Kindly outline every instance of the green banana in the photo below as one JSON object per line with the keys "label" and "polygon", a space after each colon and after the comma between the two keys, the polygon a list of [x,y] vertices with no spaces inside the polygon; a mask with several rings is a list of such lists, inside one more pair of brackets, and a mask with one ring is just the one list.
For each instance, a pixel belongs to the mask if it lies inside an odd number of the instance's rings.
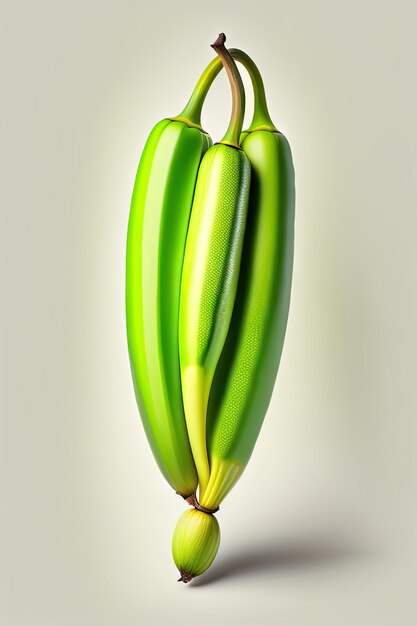
{"label": "green banana", "polygon": [[[289,143],[273,124],[267,108],[262,78],[254,62],[240,49],[227,50],[223,33],[213,46],[219,56],[205,69],[181,115],[158,122],[147,140],[137,172],[129,218],[126,259],[126,318],[129,354],[137,402],[148,439],[162,473],[174,489],[196,508],[181,515],[174,533],[172,551],[184,583],[206,570],[215,558],[220,542],[220,529],[214,513],[243,472],[253,451],[273,390],[284,341],[290,301],[294,243],[294,171]],[[201,111],[208,89],[224,65],[232,88],[232,115],[225,137],[215,146],[201,126]],[[245,101],[243,85],[234,60],[244,64],[252,80],[255,107],[249,130],[242,132]]]}
{"label": "green banana", "polygon": [[242,147],[251,164],[252,174],[248,215],[237,294],[230,327],[224,348],[216,370],[208,407],[207,445],[209,453],[210,475],[208,486],[200,500],[201,505],[210,509],[216,509],[241,475],[253,451],[272,393],[282,351],[289,309],[294,245],[294,214],[295,200],[294,171],[289,144],[283,134],[278,132],[272,122],[268,112],[261,75],[252,60],[244,52],[232,50],[233,57],[244,64],[248,70],[254,87],[255,103],[254,117],[250,126],[241,136]]}
{"label": "green banana", "polygon": [[154,127],[145,145],[138,169],[132,197],[127,236],[126,269],[126,318],[128,345],[132,376],[139,410],[149,443],[162,473],[174,489],[185,498],[195,493],[197,486],[197,475],[187,434],[182,398],[178,345],[178,316],[181,274],[188,226],[198,169],[203,156],[212,143],[210,137],[201,129],[200,116],[205,93],[201,93],[179,116],[161,121]]}
{"label": "green banana", "polygon": [[206,442],[206,416],[208,400],[215,370],[226,339],[232,314],[238,280],[248,203],[250,178],[250,164],[239,145],[244,113],[244,89],[239,73],[220,36],[213,46],[221,57],[229,77],[232,89],[232,115],[228,130],[222,141],[210,148],[204,156],[199,170],[186,245],[181,286],[179,332],[179,345],[183,399],[188,433],[199,481],[199,496],[201,500],[208,482],[210,472]]}
{"label": "green banana", "polygon": [[253,180],[239,284],[232,321],[224,350],[217,369],[208,411],[210,463],[211,470],[209,484],[200,504],[209,508],[217,508],[240,476],[249,460],[261,427],[272,393],[282,350],[289,308],[293,255],[294,201],[293,168],[289,145],[283,134],[254,130],[243,141],[242,146],[251,163]]}

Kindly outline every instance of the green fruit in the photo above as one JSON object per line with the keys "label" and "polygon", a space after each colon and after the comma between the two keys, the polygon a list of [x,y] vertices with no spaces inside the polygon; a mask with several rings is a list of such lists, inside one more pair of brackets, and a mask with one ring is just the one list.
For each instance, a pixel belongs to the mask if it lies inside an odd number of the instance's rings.
{"label": "green fruit", "polygon": [[[128,227],[126,276],[126,313],[129,354],[137,401],[150,444],[161,471],[176,491],[197,508],[184,512],[175,529],[172,548],[174,559],[185,583],[205,571],[214,559],[220,543],[220,530],[214,512],[244,471],[256,442],[271,397],[283,347],[290,301],[294,243],[294,171],[289,143],[272,122],[268,112],[262,79],[253,61],[241,50],[226,51],[222,34],[213,46],[220,56],[207,67],[181,115],[157,123],[147,141],[137,173]],[[222,141],[211,147],[211,140],[201,127],[201,107],[211,84],[224,64],[232,89],[232,112],[229,127]],[[255,105],[251,127],[241,133],[245,102],[243,85],[232,56],[246,67],[252,79]],[[200,505],[194,496],[198,486]]]}
{"label": "green fruit", "polygon": [[209,477],[206,442],[206,409],[212,381],[230,323],[237,286],[248,201],[250,173],[249,164],[243,152],[222,144],[218,144],[209,149],[202,162],[199,174],[187,241],[181,289],[180,314],[180,356],[184,405],[189,437],[199,477],[201,498]]}
{"label": "green fruit", "polygon": [[294,247],[294,212],[295,200],[294,171],[289,144],[283,135],[277,131],[269,116],[261,75],[253,62],[243,51],[231,50],[233,57],[244,64],[250,74],[254,88],[255,107],[253,120],[248,130],[241,134],[241,146],[250,162],[252,173],[248,214],[237,293],[232,317],[224,348],[215,373],[208,406],[207,429],[207,441],[210,470],[209,482],[200,500],[201,505],[210,509],[217,508],[241,475],[254,448],[272,393],[282,351],[289,309]]}
{"label": "green fruit", "polygon": [[208,446],[211,471],[209,483],[201,502],[204,507],[213,508],[218,506],[241,475],[250,457],[264,419],[272,393],[282,351],[289,309],[293,258],[294,226],[294,173],[289,145],[283,134],[261,130],[250,132],[243,141],[242,146],[251,163],[252,177],[248,216],[236,302],[229,331],[213,382],[208,411]]}
{"label": "green fruit", "polygon": [[181,274],[188,226],[198,169],[202,158],[211,143],[209,136],[193,124],[165,119],[158,123],[152,131],[145,146],[138,169],[132,198],[128,228],[126,262],[126,319],[129,354],[134,387],[142,421],[151,447],[162,473],[174,489],[184,497],[194,493],[197,487],[197,476],[186,429],[182,398],[178,346],[178,317]]}
{"label": "green fruit", "polygon": [[184,512],[180,518],[175,528],[172,543],[172,552],[175,563],[181,575],[180,581],[187,583],[194,577],[202,574],[212,563],[217,553],[220,542],[220,530],[218,522],[214,516],[195,509],[191,509]]}
{"label": "green fruit", "polygon": [[[241,475],[250,457],[261,427],[272,393],[283,346],[290,300],[294,239],[294,206],[295,202],[294,173],[290,148],[284,136],[278,132],[269,115],[262,78],[258,69],[248,55],[237,49],[231,49],[229,53],[249,71],[254,91],[254,114],[250,127],[240,135],[241,145],[250,162],[252,173],[248,215],[238,285],[232,317],[223,350],[216,366],[214,378],[211,382],[206,417],[206,445],[208,449],[207,464],[210,468],[209,481],[200,492],[200,503],[210,509],[216,509]],[[220,59],[214,59],[202,74],[190,102],[195,101],[199,94],[206,93],[222,66]]]}
{"label": "green fruit", "polygon": [[234,90],[232,120],[225,137],[220,143],[211,147],[204,156],[199,170],[186,245],[181,286],[179,333],[179,345],[183,398],[188,434],[198,474],[200,499],[209,481],[209,469],[206,440],[206,411],[212,380],[227,334],[232,314],[237,286],[249,195],[250,169],[249,161],[237,144],[242,126],[244,111],[244,96],[243,86],[235,64],[223,46],[220,51],[224,58]]}

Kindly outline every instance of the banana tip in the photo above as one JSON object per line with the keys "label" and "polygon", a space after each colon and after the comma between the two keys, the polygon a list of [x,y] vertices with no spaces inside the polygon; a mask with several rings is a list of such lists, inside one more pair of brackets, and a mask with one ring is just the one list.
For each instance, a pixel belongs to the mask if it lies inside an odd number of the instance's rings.
{"label": "banana tip", "polygon": [[211,46],[212,47],[215,49],[224,45],[226,41],[226,37],[224,33],[220,33],[218,36],[218,38],[216,40]]}
{"label": "banana tip", "polygon": [[180,571],[181,576],[180,577],[177,582],[181,582],[186,583],[190,582],[193,578],[193,576],[187,573]]}

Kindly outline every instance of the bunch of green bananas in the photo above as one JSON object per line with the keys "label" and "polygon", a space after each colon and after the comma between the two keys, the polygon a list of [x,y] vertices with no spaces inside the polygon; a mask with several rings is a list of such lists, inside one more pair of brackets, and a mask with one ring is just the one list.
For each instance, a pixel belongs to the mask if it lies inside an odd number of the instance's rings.
{"label": "bunch of green bananas", "polygon": [[[214,560],[220,541],[220,529],[214,513],[241,475],[251,455],[270,400],[280,360],[289,310],[294,244],[294,172],[289,144],[270,119],[261,74],[249,56],[239,49],[226,49],[223,33],[212,46],[218,55],[204,71],[181,115],[160,121],[153,129],[142,153],[133,192],[127,236],[126,303],[128,347],[137,402],[149,443],[163,475],[178,494],[194,507],[182,515],[173,534],[173,557],[185,583],[204,572]],[[224,65],[232,90],[232,110],[230,124],[223,139],[215,145],[201,126],[201,110],[210,86]],[[244,87],[235,60],[243,64],[251,77],[254,93],[254,114],[249,129],[242,132],[245,103]]]}

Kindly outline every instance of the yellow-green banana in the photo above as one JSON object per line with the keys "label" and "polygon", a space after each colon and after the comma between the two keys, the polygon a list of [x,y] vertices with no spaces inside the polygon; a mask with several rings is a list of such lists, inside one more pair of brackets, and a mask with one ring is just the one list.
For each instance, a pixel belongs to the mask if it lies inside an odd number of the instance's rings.
{"label": "yellow-green banana", "polygon": [[220,142],[209,149],[204,156],[199,170],[186,245],[181,286],[179,340],[182,387],[187,428],[192,451],[198,474],[200,499],[208,483],[210,469],[207,455],[206,434],[206,419],[207,405],[214,373],[229,329],[237,287],[249,196],[250,166],[248,159],[238,145],[244,116],[244,91],[242,82],[235,64],[224,46],[224,42],[220,38],[213,46],[222,58],[230,79],[232,90],[232,114],[230,124],[225,136]]}
{"label": "yellow-green banana", "polygon": [[154,127],[145,145],[138,169],[132,197],[127,238],[126,271],[126,316],[129,356],[138,406],[148,440],[162,473],[175,490],[185,498],[195,493],[197,486],[197,475],[189,443],[184,416],[181,387],[178,344],[178,320],[181,274],[189,219],[197,175],[202,157],[211,144],[211,138],[201,129],[200,116],[206,91],[196,95],[179,116],[161,121]]}
{"label": "yellow-green banana", "polygon": [[[294,171],[289,143],[272,122],[268,112],[262,78],[253,61],[239,49],[226,50],[222,34],[213,46],[219,56],[206,68],[182,114],[160,121],[150,134],[141,157],[133,193],[128,229],[126,269],[126,312],[129,355],[138,406],[153,453],[166,480],[195,508],[182,515],[173,534],[173,555],[184,583],[205,571],[214,559],[220,543],[219,525],[213,514],[244,471],[258,436],[271,397],[281,355],[289,310],[294,246]],[[224,65],[232,88],[232,116],[224,138],[214,146],[200,125],[203,101],[215,77]],[[244,64],[250,75],[254,91],[254,114],[249,130],[242,132],[245,101],[243,85],[234,60]]]}
{"label": "yellow-green banana", "polygon": [[272,393],[281,355],[289,310],[294,244],[294,210],[295,200],[294,171],[289,144],[283,134],[277,131],[268,113],[262,79],[253,61],[241,50],[231,50],[233,57],[245,65],[251,77],[254,89],[255,103],[254,117],[248,130],[241,134],[241,145],[251,164],[252,172],[249,206],[238,288],[231,323],[224,348],[216,370],[209,402],[208,413],[207,443],[211,476],[208,485],[200,500],[200,504],[210,509],[217,508],[242,473],[250,457],[261,427]]}

